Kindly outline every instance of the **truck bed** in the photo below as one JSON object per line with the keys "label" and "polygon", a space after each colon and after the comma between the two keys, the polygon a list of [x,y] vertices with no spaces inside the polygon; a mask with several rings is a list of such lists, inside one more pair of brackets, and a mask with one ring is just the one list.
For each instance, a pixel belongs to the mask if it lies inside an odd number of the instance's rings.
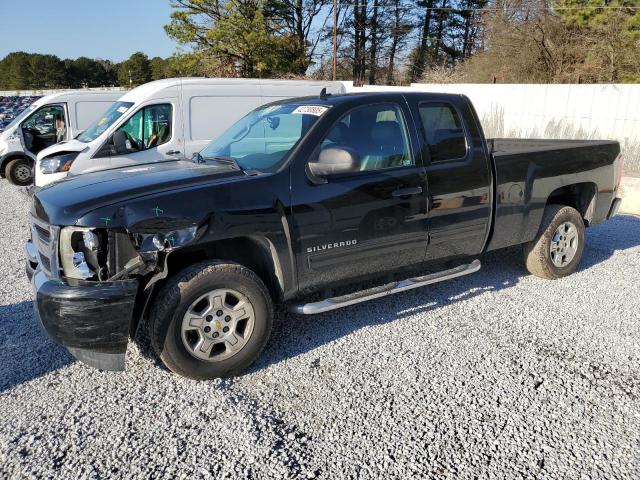
{"label": "truck bed", "polygon": [[581,185],[587,199],[596,198],[589,216],[589,224],[596,224],[605,219],[613,200],[615,185],[615,172],[613,165],[620,151],[618,142],[602,140],[511,139],[486,139],[492,157],[495,170],[495,217],[493,233],[487,249],[491,250],[524,243],[533,239],[537,233],[548,199],[562,194],[564,185]]}
{"label": "truck bed", "polygon": [[571,148],[590,147],[604,145],[615,144],[616,142],[612,140],[582,140],[560,139],[531,139],[509,138],[492,138],[486,140],[491,154],[504,154],[527,153]]}

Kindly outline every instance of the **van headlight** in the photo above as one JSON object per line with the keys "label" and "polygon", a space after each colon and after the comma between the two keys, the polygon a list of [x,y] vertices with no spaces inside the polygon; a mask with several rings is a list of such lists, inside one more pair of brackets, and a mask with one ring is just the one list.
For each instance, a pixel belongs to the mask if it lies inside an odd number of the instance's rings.
{"label": "van headlight", "polygon": [[39,166],[41,173],[46,174],[51,174],[61,172],[68,172],[72,164],[79,154],[79,152],[74,152],[56,156],[48,157],[41,160]]}
{"label": "van headlight", "polygon": [[107,278],[106,259],[107,250],[105,246],[107,237],[106,233],[96,229],[77,227],[65,227],[60,232],[60,257],[62,269],[65,276],[71,278],[85,280],[103,280]]}

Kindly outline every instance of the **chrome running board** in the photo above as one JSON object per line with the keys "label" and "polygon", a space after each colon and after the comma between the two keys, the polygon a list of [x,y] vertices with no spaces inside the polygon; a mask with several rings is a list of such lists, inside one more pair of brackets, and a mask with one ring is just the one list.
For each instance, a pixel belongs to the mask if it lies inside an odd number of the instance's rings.
{"label": "chrome running board", "polygon": [[422,276],[391,283],[381,286],[367,289],[347,295],[329,298],[318,302],[293,304],[289,306],[289,310],[294,313],[310,315],[329,311],[356,304],[393,294],[452,279],[477,272],[481,266],[480,261],[476,259],[469,263],[450,269]]}

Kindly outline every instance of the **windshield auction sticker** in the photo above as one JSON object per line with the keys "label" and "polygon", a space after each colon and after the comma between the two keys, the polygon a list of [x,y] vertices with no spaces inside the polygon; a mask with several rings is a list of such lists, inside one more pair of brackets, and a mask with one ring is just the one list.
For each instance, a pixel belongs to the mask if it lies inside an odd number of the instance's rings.
{"label": "windshield auction sticker", "polygon": [[317,116],[320,116],[329,109],[327,106],[307,105],[303,105],[305,106],[300,106],[295,109],[291,114],[305,114]]}

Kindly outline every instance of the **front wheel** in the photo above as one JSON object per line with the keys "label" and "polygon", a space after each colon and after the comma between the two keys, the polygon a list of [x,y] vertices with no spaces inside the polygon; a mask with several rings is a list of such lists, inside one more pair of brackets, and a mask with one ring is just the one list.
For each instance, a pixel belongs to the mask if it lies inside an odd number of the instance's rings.
{"label": "front wheel", "polygon": [[200,263],[188,268],[169,281],[159,293],[151,312],[150,338],[153,348],[162,361],[170,370],[183,376],[195,379],[208,379],[236,375],[253,363],[265,345],[270,335],[273,315],[272,301],[264,284],[254,272],[238,264],[213,261]]}
{"label": "front wheel", "polygon": [[5,174],[10,183],[20,186],[25,186],[30,185],[33,181],[33,174],[30,161],[25,158],[18,158],[11,161],[6,165]]}
{"label": "front wheel", "polygon": [[548,205],[545,210],[539,233],[534,240],[524,245],[524,254],[526,267],[530,273],[545,279],[558,279],[574,273],[581,259],[585,243],[585,228],[583,220],[579,212],[572,207],[560,205]]}

